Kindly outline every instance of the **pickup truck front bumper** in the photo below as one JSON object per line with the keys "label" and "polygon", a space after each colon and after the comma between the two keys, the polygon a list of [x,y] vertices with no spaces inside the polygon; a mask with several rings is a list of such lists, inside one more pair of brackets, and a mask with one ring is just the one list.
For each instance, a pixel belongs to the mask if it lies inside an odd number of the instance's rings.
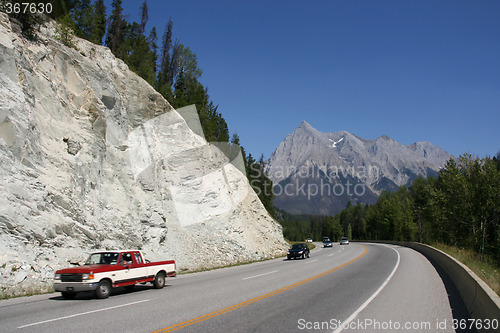
{"label": "pickup truck front bumper", "polygon": [[95,291],[97,288],[99,283],[98,282],[90,283],[83,283],[67,282],[55,282],[54,285],[54,290],[60,292],[74,292]]}

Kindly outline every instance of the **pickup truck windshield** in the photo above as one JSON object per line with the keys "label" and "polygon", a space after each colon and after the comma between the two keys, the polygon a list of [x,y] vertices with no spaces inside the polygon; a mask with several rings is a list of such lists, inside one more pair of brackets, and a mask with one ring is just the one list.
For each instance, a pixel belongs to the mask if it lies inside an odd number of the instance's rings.
{"label": "pickup truck windshield", "polygon": [[107,253],[95,253],[90,255],[88,259],[85,263],[87,265],[103,264],[108,265],[113,265],[117,264],[119,253],[114,252],[111,252]]}

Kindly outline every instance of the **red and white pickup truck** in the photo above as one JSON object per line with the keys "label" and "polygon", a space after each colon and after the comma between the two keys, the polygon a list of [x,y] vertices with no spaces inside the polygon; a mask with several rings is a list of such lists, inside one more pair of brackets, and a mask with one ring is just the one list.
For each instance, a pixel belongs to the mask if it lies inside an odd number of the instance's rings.
{"label": "red and white pickup truck", "polygon": [[166,276],[176,276],[176,266],[174,260],[155,262],[149,262],[144,259],[141,251],[137,250],[125,250],[123,251],[110,251],[96,252],[91,254],[85,264],[81,266],[63,269],[56,271],[54,282],[54,290],[61,292],[63,297],[69,299],[74,298],[77,292],[90,291],[95,291],[97,298],[107,298],[110,294],[113,287],[124,287],[133,288],[134,284],[151,282],[155,288],[160,289],[164,287]]}

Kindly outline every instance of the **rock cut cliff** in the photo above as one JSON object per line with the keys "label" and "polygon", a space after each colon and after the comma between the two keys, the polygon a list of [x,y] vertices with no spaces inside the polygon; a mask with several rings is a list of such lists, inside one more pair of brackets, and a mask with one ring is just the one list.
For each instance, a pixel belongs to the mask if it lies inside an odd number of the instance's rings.
{"label": "rock cut cliff", "polygon": [[141,248],[150,259],[176,259],[179,271],[194,270],[282,255],[286,249],[280,225],[269,216],[238,167],[237,158],[232,161],[213,144],[191,130],[182,116],[159,94],[106,48],[75,37],[76,48],[66,47],[57,40],[53,22],[41,28],[38,43],[23,38],[5,14],[0,14],[0,287],[4,296],[34,289],[48,289],[55,270],[72,262],[82,262],[90,251],[104,249]]}

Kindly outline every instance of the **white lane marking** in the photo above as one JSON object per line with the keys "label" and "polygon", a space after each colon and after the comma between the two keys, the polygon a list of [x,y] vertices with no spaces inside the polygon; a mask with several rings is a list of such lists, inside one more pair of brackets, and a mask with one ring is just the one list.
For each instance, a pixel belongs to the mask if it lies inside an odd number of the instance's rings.
{"label": "white lane marking", "polygon": [[396,252],[398,256],[397,258],[397,262],[394,268],[390,274],[380,287],[375,292],[375,293],[368,298],[362,305],[343,322],[339,325],[339,327],[332,333],[338,333],[342,331],[346,327],[348,327],[349,323],[356,318],[356,316],[368,306],[374,298],[378,295],[391,279],[396,271],[399,265],[400,261],[400,255],[398,251],[391,247],[388,248],[390,248]]}
{"label": "white lane marking", "polygon": [[274,270],[276,271],[273,271],[257,275],[244,278],[241,280],[245,280],[254,278],[267,275],[278,272],[278,270]]}
{"label": "white lane marking", "polygon": [[95,310],[90,311],[66,316],[52,319],[38,322],[20,326],[17,328],[19,329],[28,327],[47,323],[62,320],[71,318],[84,315],[110,310],[118,308],[137,304],[149,301],[150,300],[143,300],[135,302],[114,306],[112,307]]}
{"label": "white lane marking", "polygon": [[318,261],[318,259],[313,260],[309,261],[305,264],[308,264]]}
{"label": "white lane marking", "polygon": [[335,253],[331,253],[333,254],[329,254],[328,257],[335,255]]}

